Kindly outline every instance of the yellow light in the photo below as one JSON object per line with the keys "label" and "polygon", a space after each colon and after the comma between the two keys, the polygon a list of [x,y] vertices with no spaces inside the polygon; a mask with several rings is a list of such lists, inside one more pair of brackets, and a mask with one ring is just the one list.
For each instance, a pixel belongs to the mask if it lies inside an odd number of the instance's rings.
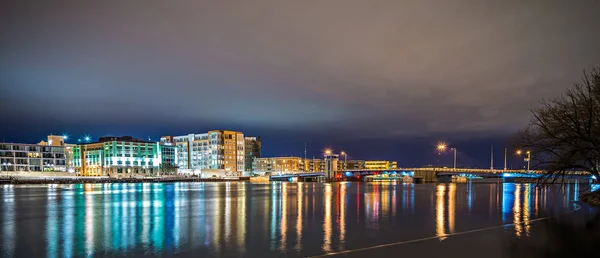
{"label": "yellow light", "polygon": [[532,152],[528,151],[525,153],[529,154]]}
{"label": "yellow light", "polygon": [[344,155],[345,155],[347,154],[343,151],[339,154]]}
{"label": "yellow light", "polygon": [[326,149],[325,152],[325,154],[329,155],[330,154],[333,152],[329,149]]}
{"label": "yellow light", "polygon": [[517,155],[521,155],[522,154],[522,150],[517,150],[516,153]]}
{"label": "yellow light", "polygon": [[438,144],[437,148],[440,152],[441,151],[445,150],[447,146],[445,144],[441,143],[439,144]]}

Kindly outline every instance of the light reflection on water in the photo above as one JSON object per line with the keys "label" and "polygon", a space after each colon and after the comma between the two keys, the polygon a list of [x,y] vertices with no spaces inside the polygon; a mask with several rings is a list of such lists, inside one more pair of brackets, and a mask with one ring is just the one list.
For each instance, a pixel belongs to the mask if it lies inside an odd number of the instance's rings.
{"label": "light reflection on water", "polygon": [[240,183],[174,183],[57,185],[50,187],[0,187],[2,232],[2,257],[54,257],[119,256],[125,253],[131,256],[160,256],[174,254],[185,256],[265,256],[304,256],[431,236],[444,240],[451,234],[472,229],[515,223],[514,234],[520,237],[530,235],[530,220],[550,214],[553,209],[563,211],[569,208],[569,201],[578,199],[580,185],[570,185],[562,189],[539,189],[527,184],[429,184],[415,185],[391,181],[367,183],[285,183],[275,182],[264,184]]}

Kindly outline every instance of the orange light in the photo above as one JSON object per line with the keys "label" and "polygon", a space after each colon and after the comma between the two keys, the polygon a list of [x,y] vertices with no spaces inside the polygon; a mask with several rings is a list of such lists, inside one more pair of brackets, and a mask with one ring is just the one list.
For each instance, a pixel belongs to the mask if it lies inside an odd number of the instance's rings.
{"label": "orange light", "polygon": [[437,145],[437,149],[440,151],[441,151],[445,150],[447,146],[443,143],[441,143]]}

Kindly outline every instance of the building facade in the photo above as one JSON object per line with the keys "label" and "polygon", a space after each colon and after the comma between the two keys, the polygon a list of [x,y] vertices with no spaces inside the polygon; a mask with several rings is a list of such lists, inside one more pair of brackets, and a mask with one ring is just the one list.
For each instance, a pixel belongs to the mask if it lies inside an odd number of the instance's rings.
{"label": "building facade", "polygon": [[393,169],[397,168],[397,162],[395,161],[388,161],[378,160],[376,161],[365,161],[364,163],[365,169],[370,170],[380,170]]}
{"label": "building facade", "polygon": [[306,172],[324,172],[325,170],[325,165],[324,160],[320,159],[316,159],[314,158],[312,159],[305,159],[303,160],[304,170]]}
{"label": "building facade", "polygon": [[64,146],[54,146],[34,144],[8,143],[0,143],[0,169],[3,171],[28,172],[67,172],[67,164]]}
{"label": "building facade", "polygon": [[179,168],[192,170],[199,169],[224,170],[227,175],[237,176],[241,176],[245,168],[245,139],[242,132],[223,130],[211,130],[206,133],[198,134],[191,134],[180,136],[174,136],[172,139],[177,149],[177,164]]}
{"label": "building facade", "polygon": [[338,171],[347,170],[355,170],[364,169],[365,167],[365,161],[363,160],[350,160],[346,161],[342,160],[339,160],[338,165]]}
{"label": "building facade", "polygon": [[256,158],[260,158],[261,156],[261,138],[259,137],[245,137],[245,169],[243,169],[247,172],[253,171],[253,163]]}
{"label": "building facade", "polygon": [[304,163],[302,158],[298,157],[271,157],[267,158],[255,158],[253,162],[253,167],[252,171],[259,174],[266,173],[287,173],[304,172]]}
{"label": "building facade", "polygon": [[[175,164],[177,163],[177,156],[175,146],[164,145],[159,142],[150,142],[141,140],[128,136],[121,137],[101,137],[98,142],[79,144],[73,147],[72,155],[75,172],[81,176],[101,176],[120,177],[143,176],[155,176],[160,174],[163,163],[168,164],[168,162]],[[163,154],[167,154],[166,160],[163,160]]]}
{"label": "building facade", "polygon": [[327,178],[331,178],[335,177],[337,170],[338,172],[338,167],[339,155],[337,154],[326,154],[324,160],[325,168],[323,172],[325,172]]}

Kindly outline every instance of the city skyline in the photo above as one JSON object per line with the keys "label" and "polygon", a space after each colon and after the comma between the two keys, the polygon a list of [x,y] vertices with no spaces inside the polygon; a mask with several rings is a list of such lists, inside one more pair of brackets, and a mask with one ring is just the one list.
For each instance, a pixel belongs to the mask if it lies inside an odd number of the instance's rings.
{"label": "city skyline", "polygon": [[0,116],[7,125],[0,128],[0,136],[4,141],[35,142],[48,133],[100,136],[109,135],[130,135],[143,139],[225,128],[263,136],[263,151],[266,156],[303,155],[305,142],[310,156],[317,156],[324,147],[347,151],[349,156],[364,159],[385,159],[416,166],[437,162],[435,147],[440,140],[458,146],[458,164],[484,167],[489,163],[489,146],[501,152],[512,134],[526,125],[530,117],[529,109],[536,107],[540,99],[554,97],[580,78],[583,70],[598,64],[600,35],[588,32],[600,30],[596,12],[600,3],[490,3],[456,2],[452,4],[388,1],[376,6],[363,1],[328,1],[324,3],[292,3],[270,2],[229,4],[218,2],[183,2],[173,3],[149,2],[143,5],[115,2],[84,3],[60,2],[30,4],[26,0],[0,4],[0,36]]}

